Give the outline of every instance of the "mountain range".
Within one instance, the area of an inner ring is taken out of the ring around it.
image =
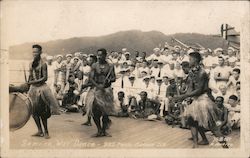
[[[159,31],[155,31],[143,32],[139,30],[130,30],[128,31],[122,31],[107,35],[103,36],[95,37],[77,37],[66,39],[62,39],[44,42],[39,43],[43,48],[43,52],[50,55],[73,53],[79,51],[85,52],[87,54],[91,53],[95,53],[98,48],[105,48],[109,51],[121,51],[122,48],[127,48],[128,51],[132,53],[136,51],[142,52],[143,51],[147,52],[147,54],[151,54],[153,49],[154,48],[167,42],[171,45],[176,45],[176,43],[173,43],[172,38],[173,37],[179,40],[188,45],[193,45],[196,43],[198,43],[206,48],[214,49],[219,47],[226,48],[226,41],[222,38],[218,36],[212,35],[208,35],[193,33],[179,33],[170,35],[166,35]],[[32,59],[31,46],[36,43],[23,43],[25,44],[15,45],[10,47],[9,50],[10,56],[9,54],[10,59]]]

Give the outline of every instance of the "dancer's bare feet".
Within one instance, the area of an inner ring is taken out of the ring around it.
[[[188,138],[188,140],[193,141],[193,137],[189,137],[191,138]]]
[[[209,145],[209,144],[208,140],[203,140],[199,142],[198,141],[198,145]]]
[[[97,133],[91,136],[92,137],[102,137],[103,136],[101,132],[97,132]]]
[[[34,134],[31,136],[38,137],[43,137],[44,136],[43,132],[38,132]]]
[[[45,133],[44,138],[46,139],[50,139],[50,137],[48,133]]]
[[[113,136],[111,135],[107,132],[102,132],[102,136],[111,137]]]
[[[197,143],[193,143],[193,147],[191,148],[198,148],[198,144]]]
[[[82,123],[81,125],[92,126],[91,122],[84,122],[86,123]]]

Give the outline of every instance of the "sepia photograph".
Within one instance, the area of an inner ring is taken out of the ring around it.
[[[1,157],[172,157],[238,157],[246,158],[250,157],[250,120],[249,95],[250,31],[249,1],[243,1],[20,1],[0,1],[1,11],[1,43],[0,47],[1,57],[1,91],[0,95],[1,109]]]

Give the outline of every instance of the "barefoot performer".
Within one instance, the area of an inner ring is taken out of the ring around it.
[[[92,86],[88,94],[88,95],[87,99],[88,105],[92,105],[92,108],[90,107],[92,110],[92,113],[94,121],[97,127],[98,131],[94,136],[96,137],[105,136],[111,136],[106,131],[109,125],[110,121],[108,117],[109,115],[113,114],[114,110],[113,93],[111,86],[111,82],[115,82],[116,78],[114,68],[114,66],[110,64],[106,61],[107,51],[104,49],[99,49],[98,51],[97,49],[97,54],[98,62],[97,62],[92,65],[92,69],[90,73],[89,79],[92,84]],[[102,127],[100,121],[100,120],[102,116]],[[92,94],[94,95],[89,95]]]
[[[209,92],[208,83],[209,79],[207,74],[204,69],[200,66],[200,63],[202,59],[201,55],[197,52],[193,52],[189,54],[190,66],[191,70],[189,72],[188,76],[191,80],[190,84],[188,85],[188,89],[187,93],[176,97],[174,99],[178,101],[184,100],[186,98],[191,97],[193,98],[193,102],[187,107],[184,113],[184,116],[186,116],[188,120],[188,124],[190,125],[193,143],[193,148],[199,147],[198,146],[198,144],[201,145],[208,145],[209,143],[205,134],[205,129],[212,129],[212,127],[214,127],[216,120],[217,122],[217,117],[215,111],[216,107],[214,103],[209,97]],[[198,131],[202,137],[202,141],[198,143]]]
[[[33,106],[32,109],[32,114],[38,129],[38,132],[32,136],[44,137],[43,136],[47,139],[49,138],[49,134],[47,124],[47,120],[51,115],[51,111],[50,107],[51,107],[54,113],[59,113],[58,106],[57,102],[49,87],[47,86],[46,82],[48,77],[47,68],[47,64],[41,59],[42,47],[39,45],[34,45],[32,46],[33,52],[33,60],[31,64],[30,65],[30,71],[29,69],[30,74],[29,78],[28,83],[30,87],[28,94],[31,100]],[[42,122],[44,129],[44,134],[43,132],[40,120],[42,120]]]

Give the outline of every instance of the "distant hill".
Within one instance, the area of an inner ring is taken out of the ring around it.
[[[174,37],[186,44],[192,44],[199,43],[205,47],[213,49],[219,47],[225,47],[225,39],[211,35],[206,35],[194,33],[181,33],[170,35],[166,35],[158,31],[154,31],[144,32],[137,30],[131,30],[129,31],[123,31],[103,36],[95,37],[77,37],[73,38],[56,40],[40,43],[39,44],[43,46],[43,52],[50,55],[62,54],[73,53],[77,51],[82,51],[87,54],[91,53],[95,53],[98,48],[105,48],[109,51],[115,50],[116,51],[121,51],[122,48],[127,48],[132,54],[135,50],[140,52],[145,51],[150,55],[152,53],[152,49],[156,47],[160,44],[164,44],[165,41],[171,44],[171,37]],[[31,49],[31,45],[35,43],[26,43],[19,45],[11,46],[9,50],[10,54],[10,59],[32,59]]]

